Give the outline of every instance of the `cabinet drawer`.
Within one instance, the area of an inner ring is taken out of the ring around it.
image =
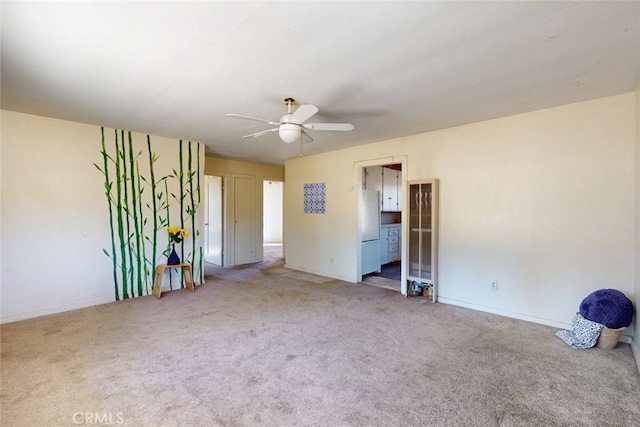
[[[399,228],[397,227],[393,227],[395,228],[389,228],[388,231],[388,235],[391,236],[398,236],[399,234]]]
[[[396,236],[391,236],[391,234],[388,238],[388,242],[390,245],[393,244],[397,244],[399,240],[399,238],[396,234]]]
[[[391,253],[397,253],[398,251],[398,244],[396,243],[389,243],[388,248],[388,252]]]

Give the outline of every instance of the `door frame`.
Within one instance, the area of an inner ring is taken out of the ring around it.
[[[362,283],[362,258],[361,235],[360,224],[362,220],[361,215],[362,200],[360,190],[364,189],[364,168],[372,166],[381,166],[391,164],[402,164],[400,189],[402,195],[401,220],[401,240],[405,242],[408,235],[407,213],[407,209],[408,155],[397,156],[385,157],[367,160],[363,160],[354,162],[354,185],[357,190],[355,196],[357,203],[356,240],[355,244],[357,256],[356,269],[356,278],[358,283]],[[400,249],[401,251],[401,294],[407,297],[408,293],[406,265],[404,261],[407,255],[406,245],[402,244]]]

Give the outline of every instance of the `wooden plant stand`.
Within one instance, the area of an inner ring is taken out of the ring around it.
[[[190,264],[186,263],[179,264],[171,265],[165,264],[161,264],[157,266],[155,272],[154,283],[152,293],[157,299],[161,298],[162,290],[162,284],[164,273],[167,268],[181,268],[184,275],[185,285],[191,292],[195,292],[195,287],[193,283],[192,271]]]

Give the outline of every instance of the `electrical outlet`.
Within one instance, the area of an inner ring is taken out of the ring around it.
[[[491,290],[498,290],[498,282],[497,280],[493,280],[491,283]]]

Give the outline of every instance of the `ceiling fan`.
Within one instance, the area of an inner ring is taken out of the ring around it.
[[[283,99],[287,107],[287,113],[280,117],[279,122],[237,114],[226,114],[227,117],[245,119],[263,122],[277,127],[243,136],[243,138],[248,138],[261,136],[271,132],[278,131],[280,139],[286,143],[293,143],[299,141],[304,137],[306,142],[310,142],[314,140],[305,130],[336,131],[349,131],[355,128],[352,123],[304,123],[320,110],[315,106],[310,104],[302,104],[292,113],[292,106],[296,101],[291,97]]]

